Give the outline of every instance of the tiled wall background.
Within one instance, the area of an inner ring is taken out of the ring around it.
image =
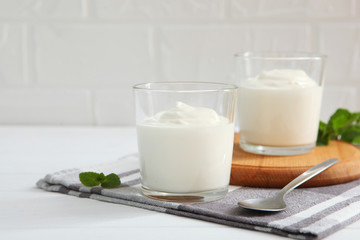
[[[232,82],[233,53],[244,50],[313,51],[327,54],[329,58],[325,91],[321,118],[325,120],[338,106],[360,111],[360,1],[354,0],[0,0],[0,124],[91,125],[134,125],[133,103],[131,86],[139,82],[187,80]]]

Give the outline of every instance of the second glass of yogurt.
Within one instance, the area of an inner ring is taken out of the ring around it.
[[[326,57],[318,54],[304,53],[264,53],[244,52],[236,55],[237,81],[239,84],[238,114],[240,133],[240,147],[245,151],[257,154],[272,155],[296,155],[311,152],[314,148],[316,143],[324,82],[324,73]]]
[[[145,196],[160,200],[180,202],[204,202],[216,200],[225,196],[228,190],[233,149],[234,131],[234,117],[237,94],[237,86],[228,84],[196,82],[160,82],[139,84],[133,87],[135,96],[137,135],[140,164],[142,191]]]

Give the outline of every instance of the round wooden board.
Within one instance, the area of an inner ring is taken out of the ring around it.
[[[310,187],[332,185],[346,182],[360,178],[360,149],[351,144],[340,141],[331,141],[330,146],[322,146],[316,147],[314,151],[307,154],[292,156],[272,156],[258,155],[245,152],[239,148],[239,135],[235,134],[233,158],[232,164],[230,184],[242,186],[263,187],[274,187],[279,188],[284,186],[296,177],[313,166],[325,160],[332,158],[338,158],[339,162],[300,186],[301,187]]]

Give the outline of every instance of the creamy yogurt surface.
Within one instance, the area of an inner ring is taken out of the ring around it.
[[[293,69],[276,69],[269,71],[265,71],[259,74],[256,78],[247,80],[244,85],[251,87],[264,88],[305,88],[318,86],[318,84],[307,75],[303,70]]]
[[[234,128],[234,124],[229,122],[228,118],[218,115],[213,109],[198,107],[194,107],[181,102],[177,102],[174,107],[156,114],[152,117],[146,119],[141,123],[137,125],[138,142],[140,157],[140,162],[142,181],[142,186],[147,189],[165,192],[176,193],[191,193],[226,188],[229,184],[233,146]]]
[[[159,112],[152,117],[144,120],[143,124],[157,126],[213,126],[225,124],[229,123],[228,119],[217,114],[213,109],[201,107],[194,107],[186,104],[182,102],[176,102],[175,107],[172,108],[165,111]]]
[[[248,79],[241,84],[239,90],[239,104],[238,104],[241,140],[251,144],[271,146],[297,146],[314,144],[316,141],[320,110],[322,93],[322,88],[302,70],[294,69],[275,69],[270,71],[265,71],[259,74],[256,78]]]

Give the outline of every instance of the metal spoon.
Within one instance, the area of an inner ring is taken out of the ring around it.
[[[255,210],[266,211],[280,211],[286,209],[286,204],[284,200],[285,195],[303,183],[330,167],[338,161],[338,159],[329,159],[311,168],[300,175],[289,183],[274,196],[269,198],[261,199],[249,199],[238,202],[238,205],[244,208]]]

